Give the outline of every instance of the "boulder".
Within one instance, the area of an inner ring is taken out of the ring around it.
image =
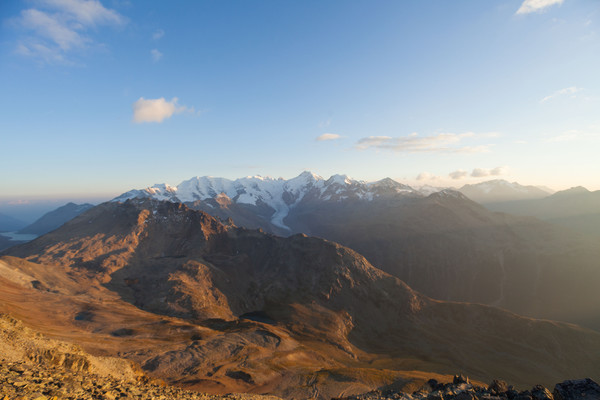
[[[552,394],[548,389],[541,385],[535,385],[532,390],[531,393],[533,400],[554,400],[554,398]]]
[[[556,385],[554,389],[554,400],[573,400],[577,399],[596,400],[600,400],[600,386],[596,382],[589,378],[578,380],[568,380]]]

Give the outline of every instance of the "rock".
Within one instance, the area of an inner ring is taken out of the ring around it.
[[[462,384],[460,383],[470,384],[469,378],[464,376],[461,374],[459,375],[455,375],[453,379],[453,384]]]
[[[504,393],[508,391],[508,386],[506,382],[501,380],[493,380],[491,384],[488,386],[488,390],[493,393],[496,394]]]
[[[529,391],[524,391],[520,393],[513,398],[515,400],[532,400],[531,392]]]
[[[432,389],[430,390],[437,390],[439,387],[439,382],[435,379],[431,379],[427,381],[427,385]]]
[[[26,369],[21,365],[17,364],[15,365],[11,365],[9,368],[10,371],[16,372],[20,374],[24,373]]]
[[[466,391],[464,391],[454,396],[454,400],[475,400],[476,398],[474,394],[470,392]]]
[[[577,399],[594,400],[600,400],[600,386],[596,382],[589,378],[578,380],[568,380],[556,385],[554,389],[554,400],[573,400]]]
[[[531,394],[533,400],[554,400],[554,398],[552,394],[548,389],[541,385],[537,385],[532,389]]]
[[[444,396],[439,392],[435,392],[433,393],[429,393],[427,397],[427,400],[444,400]]]

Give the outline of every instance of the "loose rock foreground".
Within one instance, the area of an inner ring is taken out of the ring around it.
[[[7,362],[2,359],[0,367],[0,400],[33,400],[102,399],[106,400],[127,399],[149,399],[216,400],[224,399],[237,400],[280,400],[276,397],[247,394],[234,394],[218,396],[189,391],[150,382],[140,382],[134,383],[109,377],[103,377],[89,373],[73,372],[60,367],[39,365],[22,362]]]
[[[199,393],[147,382],[132,383],[121,380],[89,374],[76,373],[54,366],[44,366],[21,362],[7,362],[3,359],[0,368],[0,400],[48,400],[71,399],[190,399],[213,400],[225,399],[236,400],[280,400],[276,397],[247,394],[233,394],[218,396]],[[456,376],[453,383],[441,384],[432,379],[421,389],[411,394],[393,391],[375,391],[360,395],[347,397],[338,400],[389,400],[393,399],[406,400],[500,400],[504,399],[513,400],[600,400],[600,386],[590,379],[570,380],[556,385],[553,393],[543,386],[538,385],[529,390],[519,392],[502,381],[494,381],[487,388],[471,384],[467,378]]]
[[[455,376],[453,383],[442,384],[433,379],[431,380],[419,390],[411,394],[394,391],[374,391],[359,395],[346,397],[337,400],[390,400],[394,399],[405,400],[523,400],[600,400],[600,385],[590,379],[568,380],[555,385],[553,393],[542,385],[536,385],[530,390],[518,391],[503,381],[494,380],[488,387],[479,386],[470,383],[469,379],[462,376]]]

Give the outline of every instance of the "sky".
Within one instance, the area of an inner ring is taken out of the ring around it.
[[[553,0],[293,1],[267,0],[255,1],[13,0],[0,2],[0,201],[16,203],[39,199],[108,199],[128,190],[163,183],[175,185],[194,176],[217,176],[232,179],[253,175],[292,178],[307,169],[326,178],[338,173],[369,182],[388,177],[409,185],[460,186],[497,178],[559,190],[581,185],[593,190],[600,189],[600,7],[598,0]]]

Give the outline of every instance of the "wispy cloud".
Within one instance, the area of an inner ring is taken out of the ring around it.
[[[12,21],[26,33],[17,44],[17,53],[36,58],[47,63],[69,63],[67,55],[78,49],[82,49],[94,43],[94,39],[87,32],[93,29],[95,31],[99,26],[108,25],[116,26],[125,24],[128,20],[115,11],[106,8],[97,0],[41,0],[37,2],[40,7],[24,9],[19,16]]]
[[[152,34],[152,38],[155,40],[157,40],[163,37],[165,34],[164,30],[160,29],[158,29]]]
[[[525,0],[515,14],[527,14],[535,12],[541,12],[550,6],[558,4],[562,4],[564,0]]]
[[[154,62],[158,62],[163,56],[163,54],[157,49],[152,49],[150,53],[151,53],[152,58]]]
[[[324,133],[316,138],[316,141],[327,141],[340,139],[342,137],[338,134],[332,133]]]
[[[470,176],[478,178],[478,177],[497,176],[504,175],[508,172],[508,167],[504,166],[500,167],[498,167],[490,169],[482,168],[477,168],[473,169]]]
[[[321,129],[323,129],[329,127],[331,124],[332,120],[333,119],[329,118],[328,119],[321,121],[318,123],[318,127]]]
[[[421,172],[416,178],[417,181],[436,181],[440,179],[440,177],[433,174],[429,172]]]
[[[568,130],[560,134],[547,139],[548,142],[564,142],[586,140],[596,140],[600,139],[600,126],[592,126],[587,129],[576,129]]]
[[[491,176],[497,176],[504,175],[508,172],[508,167],[504,166],[492,168],[474,168],[470,174],[468,171],[462,169],[454,171],[447,175],[454,180],[458,180],[466,178],[470,176],[471,177],[477,178]]]
[[[557,91],[547,96],[540,100],[541,103],[543,103],[556,98],[571,95],[569,96],[573,98],[577,96],[574,95],[584,89],[576,87],[575,86],[571,86],[571,87],[564,88]]]
[[[467,176],[468,174],[468,172],[463,170],[457,170],[448,174],[449,177],[455,180],[461,179]]]
[[[483,134],[476,134],[472,132],[459,133],[461,134],[449,133],[443,133],[431,136],[420,136],[416,132],[406,136],[397,137],[383,136],[371,136],[360,139],[357,143],[355,147],[361,149],[375,148],[409,153],[428,152],[463,153],[477,153],[488,152],[491,145],[465,146],[461,146],[461,142],[465,139],[476,139],[484,137],[493,137],[498,135],[493,133]]]
[[[152,122],[160,123],[164,120],[169,118],[176,114],[188,111],[194,112],[193,108],[178,105],[178,99],[174,98],[170,101],[166,101],[165,98],[151,99],[145,99],[142,97],[132,104],[133,111],[133,121],[137,123]]]

